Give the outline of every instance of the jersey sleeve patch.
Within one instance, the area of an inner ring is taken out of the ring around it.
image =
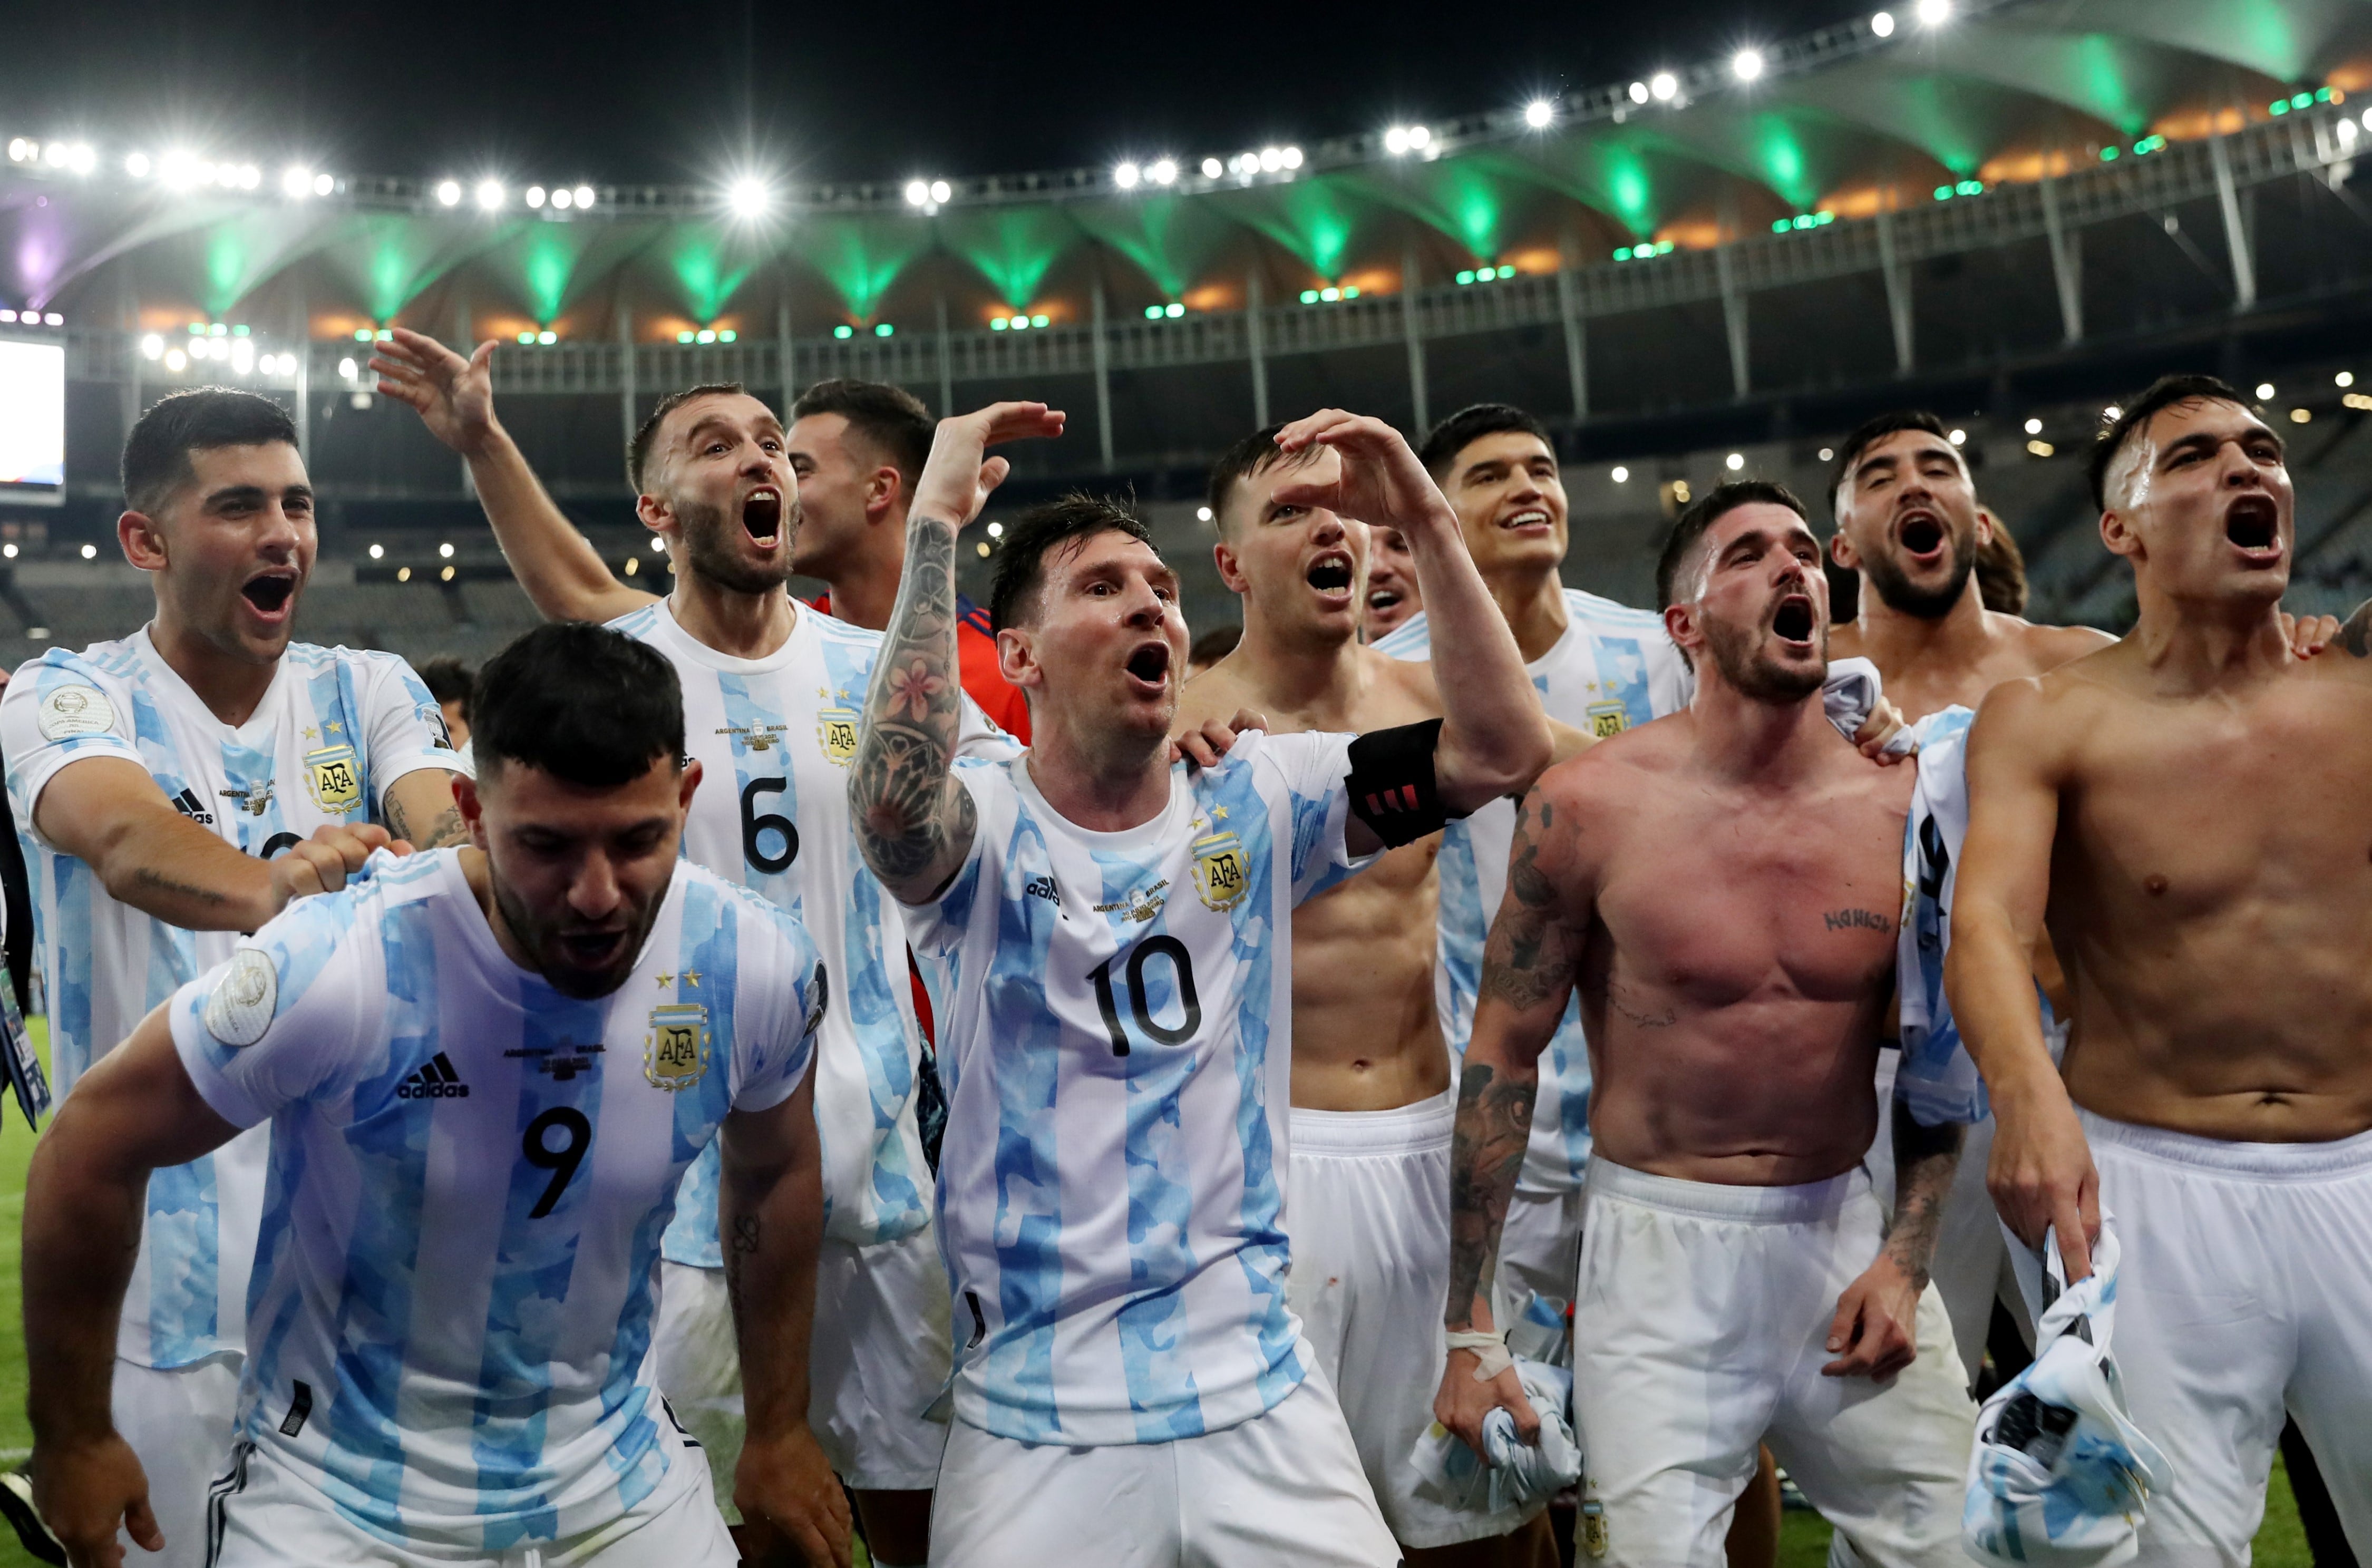
[[[83,682],[72,682],[57,685],[43,694],[39,703],[37,725],[42,738],[52,742],[108,731],[112,728],[116,718],[107,696],[96,687]]]
[[[239,949],[216,982],[204,1005],[203,1020],[209,1033],[225,1047],[240,1050],[261,1040],[274,1016],[277,1000],[277,970],[269,956],[259,948],[246,947]]]

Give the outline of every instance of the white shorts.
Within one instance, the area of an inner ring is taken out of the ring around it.
[[[1044,1568],[1051,1562],[1090,1568],[1392,1568],[1402,1557],[1377,1506],[1325,1372],[1314,1365],[1299,1386],[1267,1412],[1219,1432],[1168,1442],[1078,1447],[1030,1445],[958,1422],[949,1438],[931,1519],[931,1568]]]
[[[1584,1505],[1602,1508],[1603,1534],[1591,1556],[1610,1564],[1721,1568],[1733,1505],[1757,1470],[1758,1443],[1765,1441],[1810,1502],[1878,1568],[1966,1568],[1959,1533],[1974,1416],[1940,1298],[1931,1283],[1918,1305],[1916,1360],[1889,1382],[1822,1376],[1827,1337],[1839,1298],[1879,1252],[1882,1215],[1865,1172],[1789,1187],[1724,1186],[1656,1177],[1599,1159],[1591,1162],[1576,1311],[1576,1404],[1587,1469]]]
[[[1562,1303],[1572,1300],[1578,1266],[1584,1193],[1581,1189],[1551,1191],[1526,1188],[1519,1184],[1511,1196],[1503,1227],[1492,1296],[1495,1325],[1503,1330],[1513,1326],[1532,1294]]]
[[[2140,1127],[2081,1111],[2106,1208],[2115,1215],[2122,1256],[2113,1346],[2135,1423],[2164,1450],[2175,1475],[2170,1489],[2149,1499],[2136,1562],[2150,1565],[2245,1564],[2262,1518],[2270,1466],[2288,1411],[2297,1421],[2359,1559],[2372,1552],[2372,1131],[2341,1141],[2302,1144],[2233,1143]]]
[[[234,1444],[239,1377],[244,1356],[227,1351],[180,1368],[157,1368],[121,1359],[114,1363],[110,1410],[118,1431],[132,1446],[147,1478],[150,1506],[166,1540],[162,1554],[151,1554],[132,1545],[128,1535],[118,1532],[127,1561],[151,1568],[200,1568],[206,1561],[206,1504],[210,1486],[227,1463]]]
[[[1407,1548],[1433,1548],[1496,1537],[1518,1527],[1538,1509],[1491,1514],[1451,1507],[1419,1493],[1423,1478],[1409,1461],[1410,1451],[1429,1423],[1447,1353],[1443,1319],[1449,1253],[1449,1153],[1456,1107],[1447,1092],[1406,1108],[1367,1112],[1291,1111],[1289,1202],[1285,1212],[1292,1245],[1287,1302],[1302,1320],[1305,1336],[1335,1389],[1367,1479],[1394,1537]]]
[[[810,1426],[834,1469],[851,1488],[861,1491],[927,1491],[934,1486],[948,1427],[924,1415],[946,1384],[951,1359],[947,1277],[932,1228],[895,1241],[861,1248],[827,1237],[822,1241],[817,1270],[815,1326],[810,1353]],[[656,1380],[687,1430],[706,1449],[721,1508],[728,1510],[744,1428],[738,1352],[722,1271],[663,1263],[661,1307],[653,1339]]]
[[[697,1453],[669,1423],[661,1423],[659,1441],[670,1446],[669,1472],[647,1498],[604,1526],[564,1539],[542,1541],[500,1552],[420,1542],[394,1546],[342,1515],[317,1487],[285,1466],[270,1449],[240,1443],[228,1468],[215,1482],[208,1537],[207,1568],[320,1568],[325,1564],[385,1564],[401,1568],[438,1568],[466,1563],[514,1568],[735,1568],[739,1557],[702,1476]]]

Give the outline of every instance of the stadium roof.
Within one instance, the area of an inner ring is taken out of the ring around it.
[[[396,322],[488,335],[680,342],[703,332],[773,337],[1020,329],[1241,309],[1256,288],[1268,302],[1602,265],[1978,195],[2251,125],[2372,85],[2372,6],[2358,0],[2021,0],[1950,7],[1916,0],[1899,10],[1645,83],[1622,82],[1426,127],[1401,126],[1301,148],[1148,151],[1145,164],[968,180],[796,188],[754,180],[731,189],[483,183],[467,170],[397,176],[255,168],[231,148],[169,149],[44,141],[41,127],[0,125],[0,303],[113,327],[178,331],[195,319],[335,338]]]

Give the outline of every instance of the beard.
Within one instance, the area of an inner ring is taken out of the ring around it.
[[[538,917],[505,881],[491,855],[486,865],[492,895],[515,940],[530,957],[539,974],[560,993],[579,1000],[600,998],[615,993],[632,974],[670,884],[662,884],[658,893],[641,905],[628,902],[622,910],[625,938],[618,957],[599,970],[588,970],[572,961],[561,938],[592,929],[578,923]]]
[[[1972,529],[1967,537],[1951,538],[1952,564],[1945,583],[1932,589],[1913,584],[1890,557],[1878,552],[1865,557],[1862,565],[1879,598],[1892,610],[1922,620],[1937,621],[1948,613],[1960,599],[1976,563],[1977,550]]]
[[[774,564],[753,564],[738,557],[732,541],[733,534],[744,531],[739,521],[721,508],[689,500],[678,501],[675,509],[688,569],[693,574],[729,591],[759,596],[782,587],[787,580],[796,546],[798,517],[795,494],[786,498],[782,527],[785,536]]]
[[[1750,700],[1778,705],[1791,704],[1820,691],[1826,677],[1826,627],[1815,628],[1815,642],[1822,659],[1807,668],[1795,668],[1768,658],[1761,649],[1769,625],[1740,626],[1709,619],[1703,624],[1708,650],[1727,683]]]

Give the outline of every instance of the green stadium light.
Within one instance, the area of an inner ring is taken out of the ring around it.
[[[367,343],[372,341],[372,332],[368,328],[356,330],[353,334],[355,341],[361,343]],[[192,324],[192,331],[197,330],[196,324]]]
[[[1319,291],[1312,289],[1306,289],[1300,292],[1299,300],[1305,305],[1312,305],[1319,302]]]
[[[2285,115],[2289,110],[2289,103],[2287,99],[2278,99],[2268,104],[2268,113],[2276,116]]]
[[[1185,312],[1185,308],[1181,302],[1170,302],[1165,308],[1164,312],[1165,316],[1170,319],[1178,319],[1182,317]]]
[[[989,324],[992,331],[1002,331],[1008,330],[1008,321],[1006,317],[1000,315],[992,318]]]
[[[1157,305],[1148,305],[1144,309],[1144,317],[1148,319],[1160,319],[1163,313],[1161,306]]]
[[[1031,316],[1030,324],[1033,328],[1043,329],[1049,325],[1049,317],[1041,312]],[[889,334],[886,329],[876,329],[880,335],[887,336]]]
[[[2120,157],[2120,149],[2112,145],[2101,146],[2099,153],[2099,159],[2104,162],[2113,162]]]
[[[692,344],[694,341],[695,333],[688,329],[678,332],[676,341],[680,344]]]
[[[1470,285],[1475,281],[1475,272],[1471,269],[1465,269],[1456,273],[1456,282],[1461,285]]]
[[[1933,193],[1935,201],[1943,202],[1950,200],[1954,194],[1953,188],[1948,185],[1942,185],[1936,188]]]
[[[516,342],[522,345],[529,345],[535,342],[536,334],[529,331],[521,331],[516,334]]]
[[[2315,94],[2301,92],[2292,96],[2288,103],[2293,110],[2302,110],[2310,106],[2315,100]]]
[[[877,338],[889,338],[894,334],[894,326],[887,322],[875,324],[873,331]]]
[[[846,324],[836,325],[833,331],[834,339],[844,340],[851,338],[854,331],[852,327]]]
[[[738,333],[735,330],[729,329],[720,330],[717,335],[719,342],[723,343],[731,343],[737,341]]]

